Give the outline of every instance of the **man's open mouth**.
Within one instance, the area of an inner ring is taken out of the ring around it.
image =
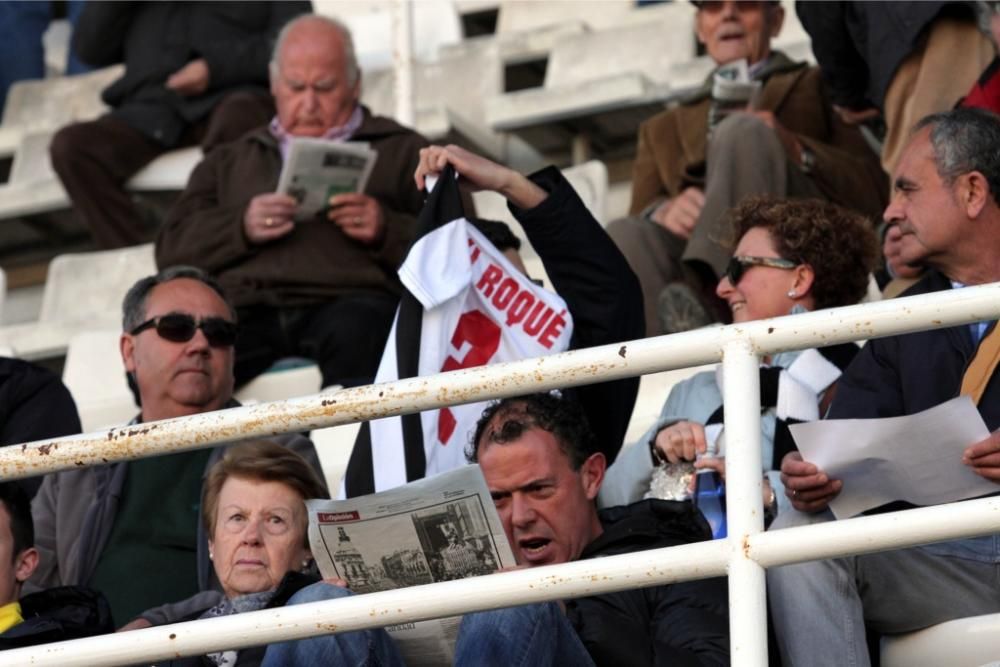
[[[522,540],[517,543],[524,554],[529,555],[537,554],[543,551],[551,542],[551,540],[546,538],[532,538],[528,539]]]

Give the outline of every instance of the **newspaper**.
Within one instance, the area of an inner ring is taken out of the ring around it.
[[[712,100],[709,112],[709,132],[728,115],[734,112],[755,109],[756,98],[761,88],[761,81],[750,79],[747,59],[740,59],[719,67],[714,74],[711,95]]]
[[[295,217],[296,222],[310,220],[318,213],[329,208],[329,198],[340,193],[363,192],[378,154],[364,142],[336,142],[323,139],[292,136],[278,181],[277,192],[292,195],[298,202]]]
[[[515,560],[479,466],[470,465],[377,494],[337,501],[308,500],[310,546],[323,578],[345,578],[355,593],[366,593],[487,574],[515,565]],[[460,616],[387,627],[408,666],[452,665]]]

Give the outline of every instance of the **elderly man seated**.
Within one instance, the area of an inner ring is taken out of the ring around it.
[[[648,335],[696,328],[726,316],[712,293],[733,250],[725,234],[723,213],[750,194],[821,197],[874,216],[880,212],[889,185],[874,152],[868,147],[858,129],[847,125],[833,112],[817,70],[771,49],[771,41],[781,29],[785,11],[778,2],[697,1],[696,35],[718,66],[746,59],[751,80],[762,84],[743,112],[723,114],[727,106],[713,95],[713,75],[701,87],[674,107],[651,118],[640,127],[636,160],[633,169],[631,217],[610,224],[609,231],[637,274],[643,287]]]
[[[198,522],[199,501],[204,473],[222,456],[224,447],[190,451],[47,475],[32,505],[40,563],[30,583],[42,588],[64,585],[87,585],[106,594],[118,624],[131,620],[143,610],[214,587],[206,537]],[[198,414],[238,405],[233,399],[233,345],[237,331],[235,315],[216,281],[193,267],[175,267],[137,281],[123,301],[123,329],[120,345],[124,366],[138,388],[142,409],[133,424]],[[298,434],[280,437],[282,443],[308,458],[316,469],[320,470],[311,442]]]
[[[373,379],[394,314],[401,288],[396,272],[414,235],[415,219],[423,200],[410,177],[419,161],[419,149],[428,144],[421,136],[387,118],[374,116],[359,103],[361,80],[350,33],[339,22],[310,14],[291,21],[280,33],[271,65],[271,87],[278,113],[271,123],[211,153],[194,171],[187,188],[169,214],[156,243],[157,265],[191,264],[216,275],[236,304],[242,331],[236,345],[236,383],[240,385],[267,369],[276,359],[289,356],[307,357],[318,362],[325,384],[360,385]],[[305,221],[296,222],[296,198],[275,191],[291,137],[316,137],[339,141],[365,142],[379,154],[364,192],[331,196],[328,209]]]
[[[125,73],[100,94],[111,111],[95,120],[69,124],[54,135],[50,150],[51,162],[75,209],[101,248],[115,248],[147,242],[153,234],[123,186],[140,169],[166,151],[199,143],[205,151],[237,138],[274,112],[265,87],[267,76],[267,50],[281,26],[296,15],[310,11],[311,2],[279,1],[247,3],[194,2],[81,2],[69,49],[85,63],[98,68],[123,63]]]

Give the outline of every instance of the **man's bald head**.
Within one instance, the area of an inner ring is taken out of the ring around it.
[[[292,136],[321,137],[332,129],[346,125],[356,110],[360,95],[360,76],[349,31],[341,23],[329,18],[313,15],[306,15],[295,19],[285,26],[280,33],[271,65],[271,91],[274,97],[279,122],[286,132]]]

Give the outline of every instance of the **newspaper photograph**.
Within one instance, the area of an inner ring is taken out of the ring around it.
[[[381,493],[345,500],[309,500],[309,538],[313,555],[323,577],[346,579],[354,593],[360,594],[489,574],[516,563],[479,466],[469,465]],[[387,627],[407,665],[451,665],[460,616]]]
[[[378,154],[364,142],[335,142],[323,139],[304,137],[292,137],[279,178],[277,192],[291,195],[299,202],[294,219],[299,222],[311,219],[318,213],[329,208],[329,199],[336,194],[360,192],[364,190]]]

